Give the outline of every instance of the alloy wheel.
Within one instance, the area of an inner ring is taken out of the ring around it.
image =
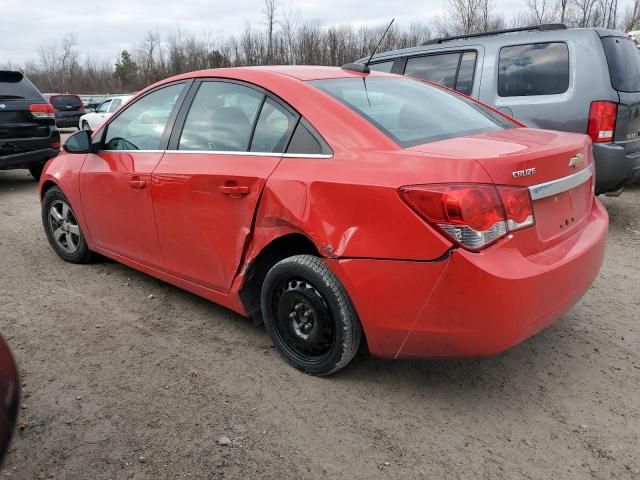
[[[61,200],[57,200],[51,203],[49,210],[49,227],[52,233],[53,238],[56,244],[60,249],[69,254],[73,254],[77,252],[80,247],[80,228],[71,207],[65,202]]]

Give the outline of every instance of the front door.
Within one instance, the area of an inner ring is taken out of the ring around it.
[[[88,229],[94,243],[104,249],[140,263],[160,267],[162,263],[161,251],[154,220],[151,196],[151,174],[162,158],[173,110],[178,107],[178,99],[185,85],[181,83],[157,89],[131,104],[107,125],[97,152],[88,154],[81,170],[80,181],[80,192]]]
[[[167,151],[154,171],[152,192],[156,222],[163,253],[165,271],[179,277],[222,292],[229,290],[239,267],[261,193],[267,180],[278,164],[298,117],[259,90],[243,84],[219,81],[204,81],[199,86],[185,120],[180,136],[175,138],[175,147]]]

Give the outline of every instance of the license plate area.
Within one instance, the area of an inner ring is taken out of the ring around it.
[[[581,222],[587,215],[589,210],[588,208],[590,201],[590,182],[586,182],[572,189],[534,201],[534,210],[539,238],[544,241],[551,240],[559,236],[566,234],[581,224]]]

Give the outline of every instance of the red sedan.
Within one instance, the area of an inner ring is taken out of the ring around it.
[[[48,163],[41,179],[42,219],[51,246],[62,259],[81,264],[99,253],[263,322],[277,348],[290,363],[309,374],[329,374],[347,365],[362,344],[374,355],[385,357],[481,356],[500,352],[536,333],[563,315],[590,287],[603,261],[608,224],[607,212],[594,196],[594,171],[590,141],[586,135],[529,129],[466,97],[417,80],[377,72],[365,73],[330,67],[267,67],[200,71],[173,77],[147,88],[92,135],[80,131],[67,140],[64,153]]]

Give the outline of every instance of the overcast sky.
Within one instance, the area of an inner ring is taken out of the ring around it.
[[[77,33],[78,48],[82,55],[90,53],[98,59],[115,60],[121,50],[127,49],[142,40],[147,30],[157,30],[162,34],[175,32],[176,26],[194,33],[224,36],[240,32],[248,22],[257,28],[263,28],[263,0],[101,0],[0,0],[0,65],[9,62],[20,65],[27,61],[36,59],[38,47],[60,41],[66,32]],[[327,24],[379,24],[387,22],[394,16],[400,25],[429,20],[442,11],[445,0],[291,0],[291,4],[306,18],[318,19]],[[524,0],[495,0],[497,10],[509,17],[524,4]],[[282,5],[288,0],[281,0]]]

